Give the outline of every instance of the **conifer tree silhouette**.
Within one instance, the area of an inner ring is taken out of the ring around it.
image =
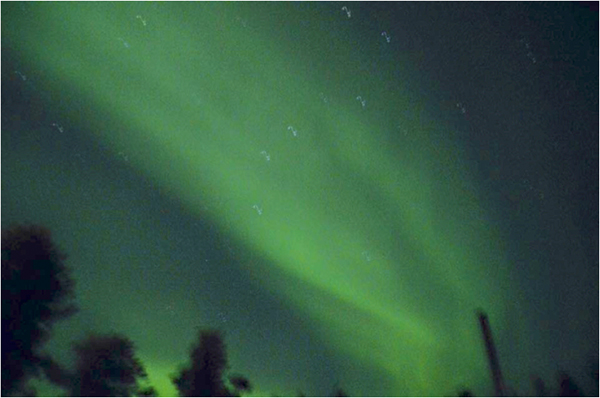
[[[584,396],[579,388],[575,383],[571,377],[565,372],[561,371],[558,375],[559,387],[559,391],[558,396],[563,397],[577,397]]]
[[[82,342],[76,344],[74,348],[77,355],[77,360],[75,372],[75,376],[71,385],[71,396],[134,396],[141,393],[150,395],[156,392],[151,388],[141,390],[139,382],[148,377],[140,361],[135,356],[133,343],[126,337],[115,334],[107,336],[92,335]]]
[[[199,334],[198,344],[193,349],[191,353],[191,366],[180,371],[179,375],[172,379],[181,396],[230,396],[232,395],[225,386],[223,378],[227,365],[227,361],[224,342],[219,331],[215,330],[202,330]]]
[[[244,393],[250,393],[252,390],[252,386],[248,379],[241,375],[233,375],[229,377],[229,381],[232,386],[234,391],[234,395],[240,396]]]
[[[70,277],[69,270],[64,263],[66,256],[59,251],[52,241],[50,232],[41,226],[14,226],[2,232],[1,244],[2,258],[2,395],[18,393],[29,394],[31,390],[26,387],[27,380],[34,376],[39,376],[41,359],[46,356],[41,353],[41,348],[49,339],[52,326],[57,321],[68,317],[78,310],[72,302],[74,295],[74,283]]]
[[[178,390],[181,396],[236,396],[242,393],[251,391],[251,385],[246,377],[238,375],[233,375],[228,378],[233,388],[229,388],[225,383],[225,372],[228,367],[225,345],[221,333],[217,330],[201,330],[199,333],[198,343],[192,348],[191,355],[191,363],[189,367],[181,369],[178,375],[172,377],[172,381]]]

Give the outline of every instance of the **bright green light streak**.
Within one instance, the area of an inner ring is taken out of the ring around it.
[[[483,213],[475,199],[462,193],[469,177],[451,147],[435,148],[420,126],[408,126],[417,142],[400,151],[383,147],[377,123],[368,121],[354,110],[339,108],[328,112],[313,94],[322,91],[319,79],[300,76],[277,45],[277,36],[269,42],[234,23],[237,15],[228,7],[204,7],[186,22],[173,12],[151,20],[143,31],[129,7],[55,5],[42,7],[45,23],[27,33],[24,46],[30,59],[37,59],[44,68],[125,123],[126,131],[98,130],[99,136],[119,151],[130,153],[130,163],[173,190],[195,212],[206,207],[218,224],[261,254],[286,275],[290,283],[282,286],[266,272],[258,272],[268,286],[313,318],[333,345],[357,360],[377,366],[410,386],[412,394],[441,394],[431,380],[451,386],[458,382],[437,365],[439,354],[450,352],[466,364],[466,371],[478,376],[485,372],[472,315],[473,307],[481,305],[493,313],[503,300],[492,279],[485,274],[486,262],[503,262],[493,246],[477,249],[496,238],[487,226],[470,215]],[[441,290],[428,302],[414,303],[413,273],[424,273]],[[436,315],[436,299],[447,296],[458,302],[457,313]],[[443,181],[435,171],[442,169],[451,180]],[[289,124],[299,130],[296,138],[286,129]],[[453,198],[465,198],[460,209]],[[268,162],[261,152],[266,151],[272,159]],[[444,326],[452,325],[451,337]],[[438,197],[443,191],[448,203]],[[145,158],[135,153],[153,154]],[[451,321],[437,320],[447,315]],[[119,38],[129,42],[127,49]],[[62,32],[54,37],[48,32]],[[262,208],[260,216],[254,206]]]

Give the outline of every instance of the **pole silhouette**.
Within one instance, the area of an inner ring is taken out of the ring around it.
[[[487,315],[482,311],[478,311],[477,314],[482,331],[488,357],[492,378],[494,385],[496,396],[500,397],[504,396],[503,380],[499,364],[497,355],[490,328]]]

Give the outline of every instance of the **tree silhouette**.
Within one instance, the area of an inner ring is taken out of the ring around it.
[[[252,387],[248,379],[243,376],[239,375],[233,375],[228,378],[230,383],[233,387],[234,391],[234,395],[240,396],[244,393],[249,393],[252,391]]]
[[[348,396],[345,391],[341,388],[337,388],[333,393],[332,396],[335,397],[348,397]]]
[[[544,382],[540,377],[536,375],[532,375],[531,377],[531,381],[533,385],[536,397],[544,397],[549,395]]]
[[[49,338],[51,328],[56,321],[67,317],[78,311],[72,301],[74,297],[74,283],[64,262],[66,258],[53,244],[50,233],[47,229],[37,226],[14,226],[2,232],[1,246],[2,259],[2,395],[14,393],[29,394],[33,391],[24,385],[30,377],[39,375],[41,356],[40,349]]]
[[[227,361],[224,342],[219,331],[213,330],[200,331],[198,345],[191,351],[191,367],[181,370],[180,375],[172,379],[181,396],[231,396],[223,381],[224,372],[227,366]]]
[[[71,395],[76,396],[132,396],[140,394],[155,394],[154,388],[141,389],[138,383],[141,379],[146,379],[147,375],[140,361],[135,356],[133,343],[124,336],[116,335],[104,336],[92,335],[82,342],[75,345],[74,349],[77,355],[75,375],[71,387]]]
[[[558,396],[563,397],[578,397],[583,396],[582,392],[572,379],[567,373],[563,372],[559,372],[558,376],[559,384],[559,392]]]
[[[333,392],[331,394],[332,397],[346,397],[348,396],[346,392],[340,387],[338,382],[336,382],[334,386]]]
[[[224,374],[227,368],[227,359],[225,345],[220,332],[216,330],[200,330],[199,337],[197,345],[191,350],[191,366],[180,370],[179,375],[173,377],[172,380],[179,392],[181,396],[234,396],[243,392],[250,391],[251,387],[250,383],[245,377],[237,375],[231,377],[230,382],[233,386],[233,392],[226,386],[224,380]]]

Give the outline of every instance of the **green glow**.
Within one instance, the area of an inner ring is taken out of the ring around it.
[[[178,394],[176,388],[171,382],[169,375],[176,373],[176,369],[173,369],[173,364],[149,357],[144,357],[142,352],[140,358],[144,364],[146,370],[149,376],[149,383],[163,396],[177,396]]]
[[[408,395],[447,395],[457,384],[479,384],[488,374],[479,338],[473,310],[481,306],[501,323],[505,275],[488,275],[486,268],[500,268],[503,260],[494,231],[478,217],[486,212],[470,185],[468,169],[460,163],[460,150],[444,139],[436,144],[431,136],[444,126],[425,126],[399,118],[397,109],[408,109],[410,92],[395,93],[384,109],[364,110],[350,96],[345,103],[324,105],[317,94],[331,91],[332,83],[317,75],[308,75],[297,65],[310,60],[290,59],[284,43],[265,35],[266,29],[246,29],[235,21],[240,12],[230,5],[162,5],[164,10],[147,17],[148,27],[141,28],[132,4],[37,4],[35,13],[45,17],[22,36],[24,54],[57,79],[55,90],[66,85],[95,106],[99,114],[82,116],[97,124],[104,119],[121,121],[127,130],[102,129],[94,132],[115,151],[129,153],[129,164],[170,190],[197,216],[208,214],[241,243],[261,254],[266,262],[251,270],[265,285],[307,317],[330,345],[359,363],[379,368],[398,384],[385,387],[389,395],[408,387]],[[164,375],[173,371],[172,365],[146,358],[150,376],[163,395],[175,392]],[[411,131],[401,150],[387,145],[385,127],[390,121]],[[358,381],[347,380],[342,384],[355,394],[370,394]],[[445,302],[435,302],[430,293],[415,290],[429,279],[432,291]],[[339,64],[359,55],[339,50]],[[260,17],[276,26],[276,14]],[[299,131],[296,138],[286,129],[289,124]],[[128,41],[127,49],[118,38]],[[268,162],[261,151],[271,155]]]

